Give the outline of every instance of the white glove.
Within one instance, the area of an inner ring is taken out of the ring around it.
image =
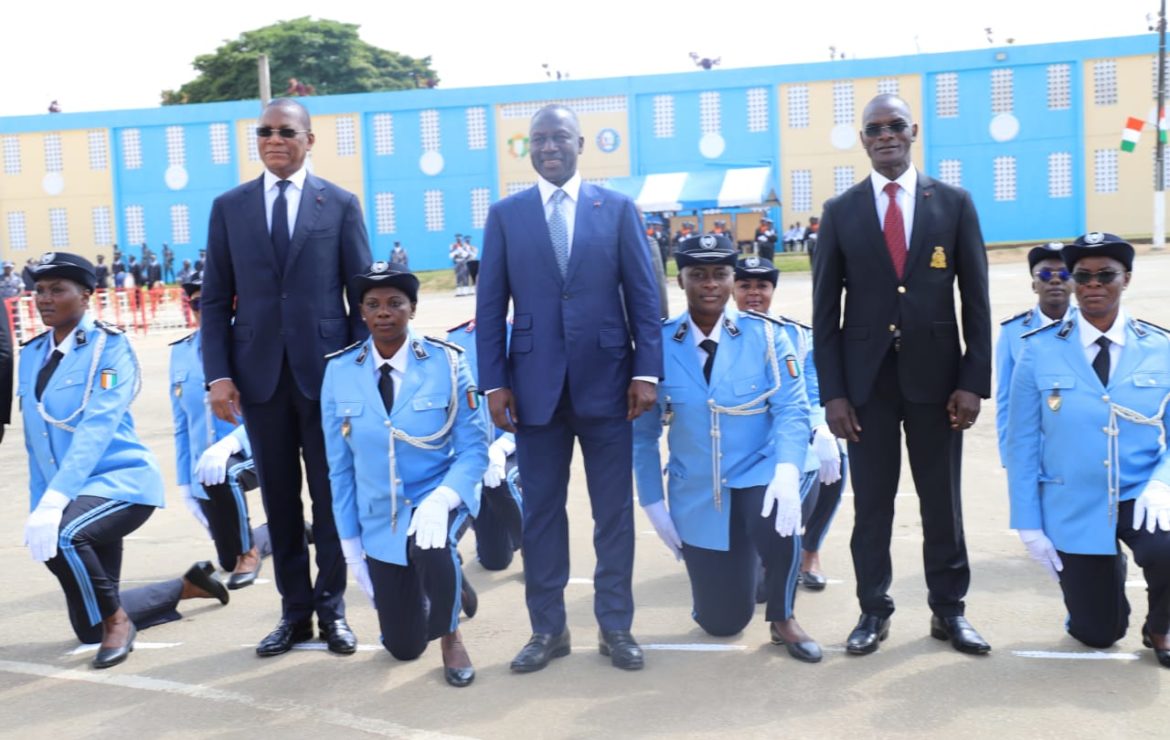
[[[677,560],[682,560],[682,541],[664,504],[661,500],[641,507],[650,521],[659,537]]]
[[[502,436],[496,440],[492,442],[488,449],[488,466],[483,477],[483,485],[488,488],[498,487],[506,478],[506,457],[515,450],[515,442],[507,436]]]
[[[448,539],[448,513],[459,505],[461,500],[458,494],[447,486],[439,486],[415,508],[406,536],[415,535],[415,543],[421,549],[438,549],[446,546]]]
[[[58,548],[59,529],[64,510],[71,500],[67,495],[49,488],[42,496],[36,508],[30,513],[25,526],[25,543],[28,547],[34,561],[45,562],[56,556]]]
[[[835,437],[829,429],[828,424],[823,424],[816,427],[812,444],[814,452],[820,462],[819,479],[820,483],[828,485],[836,482],[841,479],[840,460],[840,450]]]
[[[212,445],[202,454],[196,468],[196,476],[202,485],[216,485],[224,483],[226,479],[227,463],[230,456],[239,452],[242,448],[240,441],[234,435],[229,435]]]
[[[1144,518],[1146,531],[1152,533],[1159,529],[1165,531],[1170,531],[1170,487],[1160,481],[1152,480],[1147,485],[1144,491],[1135,501],[1133,515],[1133,530],[1141,530]]]
[[[376,607],[374,600],[374,592],[368,569],[368,565],[365,559],[361,542],[359,537],[341,539],[343,554],[348,569],[352,573],[360,588],[370,601],[371,605]]]
[[[207,530],[210,537],[209,523],[203,510],[198,500],[192,495],[190,485],[178,485],[179,492],[186,507],[197,521]]]
[[[797,533],[800,527],[801,519],[800,484],[800,471],[790,463],[781,463],[776,466],[774,477],[766,488],[761,516],[767,518],[775,507],[777,512],[775,526],[777,533],[782,537],[789,537]]]
[[[1044,534],[1043,530],[1035,529],[1022,529],[1017,531],[1030,556],[1048,571],[1055,581],[1059,581],[1059,573],[1063,568],[1063,564],[1051,540]]]

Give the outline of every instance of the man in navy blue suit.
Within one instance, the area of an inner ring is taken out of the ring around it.
[[[510,665],[515,672],[535,671],[571,651],[562,592],[569,578],[568,521],[565,509],[574,437],[582,447],[594,521],[595,573],[595,615],[600,627],[599,650],[621,669],[640,669],[644,655],[630,632],[633,614],[631,577],[634,548],[632,474],[632,420],[654,406],[662,362],[659,297],[641,220],[632,201],[621,194],[581,182],[576,163],[584,144],[576,114],[563,105],[549,105],[534,114],[528,135],[532,162],[539,176],[538,185],[492,205],[486,225],[477,297],[479,383],[486,391],[494,424],[516,434],[518,463],[525,486],[523,543],[527,605],[534,634]],[[514,309],[510,347],[507,343],[506,321],[510,300]]]
[[[266,107],[256,130],[259,151],[267,172],[215,199],[211,213],[202,299],[204,365],[212,408],[218,417],[232,422],[245,417],[260,481],[271,536],[277,585],[283,599],[280,624],[256,646],[259,656],[278,655],[313,637],[312,614],[317,613],[321,635],[334,653],[352,654],[357,642],[344,617],[346,570],[334,521],[319,403],[326,356],[365,336],[356,294],[346,286],[352,276],[365,272],[372,260],[360,205],[355,195],[308,173],[304,161],[314,142],[308,110],[294,100],[275,99]],[[312,501],[312,535],[316,550],[317,580],[312,582],[301,498],[301,456]]]

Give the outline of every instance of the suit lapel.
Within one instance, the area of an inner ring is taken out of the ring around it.
[[[583,247],[587,240],[586,235],[591,232],[592,221],[596,213],[600,212],[602,200],[601,195],[594,186],[582,182],[579,189],[575,212],[573,240],[570,246],[570,257],[566,273],[566,283],[571,280],[580,262],[586,258]]]
[[[535,185],[520,195],[518,204],[525,231],[530,237],[527,242],[536,253],[534,257],[543,268],[544,273],[555,276],[558,283],[563,285],[564,279],[556,262],[539,187]]]
[[[271,264],[280,272],[279,267],[276,263],[275,251],[268,228],[264,189],[263,186],[264,178],[262,174],[258,179],[252,181],[251,186],[243,192],[245,207],[248,212],[247,220],[251,223],[253,242]]]
[[[729,330],[726,322],[730,320],[733,326],[735,321],[725,309],[724,317],[720,320],[725,323],[722,328],[713,366],[709,386],[714,389],[720,385],[731,368],[735,367],[738,362],[743,343],[740,339],[740,331]]]
[[[297,219],[293,232],[286,263],[284,267],[284,274],[288,273],[304,245],[308,234],[315,225],[324,207],[325,201],[325,188],[322,181],[307,172],[298,212]]]
[[[876,269],[886,272],[891,279],[897,280],[892,260],[889,253],[882,228],[882,218],[877,212],[871,177],[867,177],[848,192],[850,212],[861,214],[861,218],[852,221],[862,231],[858,243],[862,245],[866,256],[872,260]]]
[[[934,181],[919,171],[915,197],[915,208],[910,245],[905,268],[904,280],[907,280],[917,265],[927,258],[925,245],[926,235],[931,227],[935,185]]]
[[[1082,382],[1087,383],[1090,387],[1105,390],[1099,378],[1086,358],[1081,342],[1078,327],[1075,323],[1067,337],[1063,341],[1066,366],[1073,369]],[[1059,332],[1064,329],[1055,329]]]
[[[704,388],[707,384],[702,374],[702,369],[691,333],[689,329],[687,333],[679,342],[669,338],[665,343],[665,352],[669,357],[674,369],[685,374],[689,376],[700,388]],[[671,370],[666,370],[666,382],[669,383],[672,376]],[[686,322],[690,321],[685,313],[679,321]]]
[[[392,418],[396,418],[408,408],[410,402],[421,387],[426,374],[425,368],[416,366],[421,364],[436,361],[433,351],[421,342],[421,338],[412,332],[408,334],[406,348],[408,353],[407,368],[404,374],[403,380],[395,395]],[[416,342],[428,356],[420,359],[415,352]]]

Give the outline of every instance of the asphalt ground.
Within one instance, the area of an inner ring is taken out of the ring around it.
[[[1146,601],[1140,573],[1131,563],[1129,593],[1135,612],[1129,635],[1111,650],[1089,650],[1064,634],[1060,589],[1026,554],[1009,526],[1006,484],[996,451],[993,403],[985,402],[979,423],[966,435],[963,477],[966,530],[973,575],[967,615],[995,648],[988,657],[968,657],[931,638],[922,573],[920,527],[909,470],[904,468],[893,541],[894,595],[898,605],[889,638],[875,655],[858,658],[846,655],[842,646],[858,615],[847,542],[854,517],[848,492],[821,554],[830,587],[798,596],[797,618],[827,650],[821,665],[803,665],[769,643],[763,611],[743,634],[723,640],[705,636],[692,621],[686,572],[666,551],[638,511],[634,633],[648,650],[645,671],[620,672],[597,654],[591,583],[593,559],[587,494],[579,455],[574,462],[570,495],[572,578],[566,594],[574,652],[535,675],[511,675],[507,664],[529,636],[520,560],[505,572],[489,573],[475,563],[472,535],[462,545],[468,574],[480,593],[479,613],[461,629],[479,674],[471,687],[459,691],[444,684],[437,643],[415,662],[399,663],[379,646],[376,615],[351,581],[348,618],[360,640],[359,652],[346,658],[328,654],[318,642],[279,657],[260,660],[252,648],[279,619],[278,596],[267,563],[256,586],[232,593],[231,604],[185,600],[182,620],[143,631],[128,663],[102,672],[89,668],[92,650],[77,652],[57,582],[20,544],[27,511],[27,463],[19,421],[9,428],[0,452],[0,574],[0,736],[27,738],[135,737],[300,738],[380,736],[432,738],[713,737],[1166,737],[1170,671],[1160,668],[1137,634]],[[195,561],[214,557],[212,545],[172,491],[170,508],[159,511],[125,543],[124,587],[179,576]],[[168,343],[183,334],[172,332],[134,336],[146,383],[133,411],[141,437],[156,453],[168,482],[175,479],[167,380]],[[1124,304],[1131,314],[1170,326],[1170,256],[1141,254]],[[1021,250],[993,254],[991,272],[992,315],[1003,318],[1033,304]],[[425,293],[414,326],[431,335],[472,316],[474,298]],[[782,275],[776,306],[784,314],[808,318],[812,296],[807,272]],[[255,523],[263,518],[257,492],[251,493]],[[672,308],[681,311],[685,298],[673,287]]]

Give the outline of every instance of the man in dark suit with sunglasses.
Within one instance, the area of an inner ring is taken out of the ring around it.
[[[275,99],[265,108],[257,129],[258,148],[267,172],[215,199],[211,214],[202,297],[204,364],[212,408],[219,418],[232,421],[245,417],[260,481],[271,537],[277,586],[283,599],[280,624],[256,646],[259,656],[278,655],[313,637],[312,615],[316,612],[321,635],[334,653],[352,654],[357,642],[345,619],[344,600],[346,568],[334,522],[319,403],[326,356],[367,335],[360,319],[357,294],[348,288],[349,279],[366,271],[372,260],[360,204],[354,195],[307,172],[304,161],[314,142],[308,110],[294,100]],[[312,536],[316,550],[317,580],[312,582],[301,495],[301,461],[303,457],[312,507]]]
[[[890,542],[901,463],[901,436],[903,427],[922,518],[925,572],[932,618],[929,634],[968,654],[985,654],[991,648],[964,618],[964,599],[970,580],[960,504],[960,471],[962,436],[978,418],[981,400],[991,395],[991,354],[987,259],[976,213],[970,195],[915,170],[910,151],[919,130],[905,101],[893,95],[878,95],[864,108],[861,142],[873,165],[872,175],[824,205],[814,262],[814,342],[822,400],[832,432],[848,441],[854,492],[855,520],[851,545],[862,616],[845,645],[851,655],[871,654],[887,636],[894,603],[888,592],[892,577]],[[956,320],[955,282],[962,297],[961,322]]]

